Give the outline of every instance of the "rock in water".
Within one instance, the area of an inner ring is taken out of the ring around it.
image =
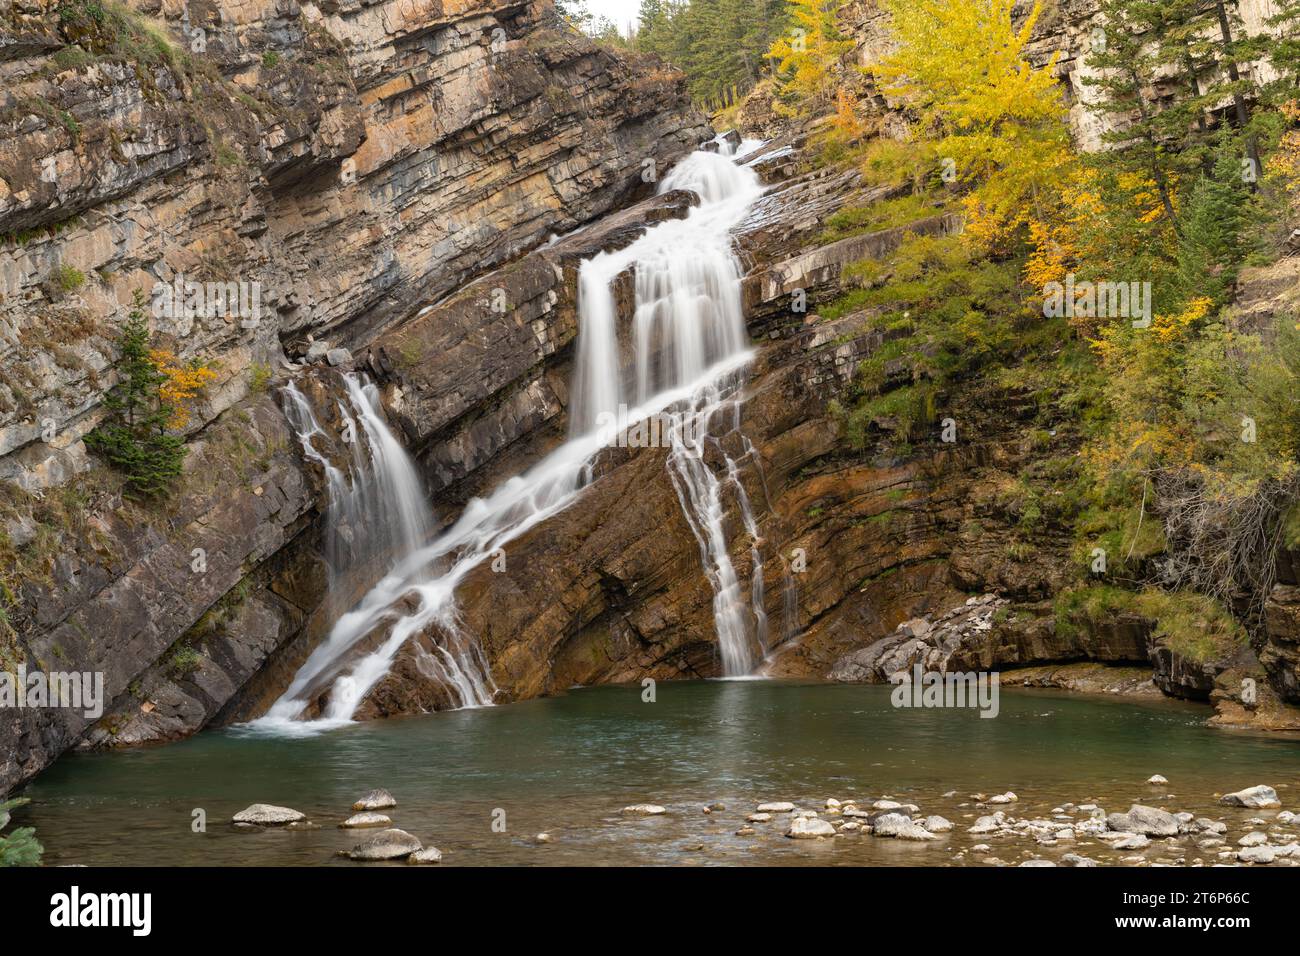
[[[1281,805],[1276,792],[1273,788],[1265,785],[1258,785],[1233,793],[1226,794],[1220,799],[1220,803],[1230,805],[1260,809],[1277,808]]]
[[[1260,864],[1272,864],[1278,855],[1277,849],[1271,846],[1255,846],[1238,851],[1236,855],[1238,860],[1242,862]]]
[[[933,815],[928,817],[922,822],[922,826],[928,831],[932,833],[938,833],[953,831],[954,825],[950,821],[943,817],[938,815]]]
[[[1159,786],[1167,785],[1168,781],[1165,777],[1159,774],[1153,774],[1147,781],[1148,785]]]
[[[823,819],[812,817],[797,817],[786,834],[787,837],[795,839],[810,839],[822,837],[834,837],[836,833],[835,827]]]
[[[375,812],[361,812],[353,815],[339,825],[342,828],[387,827],[392,825],[392,819],[383,814]]]
[[[795,805],[789,802],[773,802],[761,804],[757,808],[757,812],[766,813],[788,813],[794,811]]]
[[[1107,818],[1107,824],[1111,830],[1150,836],[1171,836],[1179,834],[1178,819],[1166,811],[1151,807],[1133,804],[1127,814],[1111,813]]]
[[[873,832],[876,837],[890,837],[904,840],[923,841],[940,839],[937,835],[916,824],[908,817],[899,813],[885,813],[873,819]]]
[[[625,815],[639,815],[648,816],[665,814],[667,809],[661,806],[652,804],[637,804],[625,807],[620,812]]]
[[[418,850],[410,855],[407,859],[408,864],[436,864],[441,862],[442,858],[441,851],[436,848],[430,847]]]
[[[369,811],[386,809],[397,806],[396,800],[386,789],[373,789],[352,804],[353,811]]]
[[[289,824],[305,819],[305,814],[290,808],[264,804],[253,804],[235,815],[232,820],[236,823],[253,824],[264,826]]]
[[[371,861],[390,860],[404,858],[422,849],[422,843],[412,835],[402,830],[393,828],[382,830],[353,848],[348,855],[352,860]]]

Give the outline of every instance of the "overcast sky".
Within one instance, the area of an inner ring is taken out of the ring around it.
[[[585,0],[587,7],[595,16],[609,18],[622,32],[627,33],[628,24],[634,22],[640,5],[640,0]]]

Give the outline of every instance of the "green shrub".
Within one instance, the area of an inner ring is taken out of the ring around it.
[[[186,451],[184,439],[167,431],[174,412],[162,399],[160,389],[168,380],[151,355],[143,294],[138,292],[119,341],[120,356],[113,365],[121,379],[104,400],[109,416],[85,438],[87,446],[106,459],[126,477],[128,495],[147,497],[162,496],[181,473]]]
[[[16,828],[7,836],[0,835],[0,867],[39,866],[44,850],[42,846],[35,838],[35,829],[30,827]],[[29,798],[18,798],[0,803],[0,832],[6,827],[10,820],[10,811],[29,802]]]

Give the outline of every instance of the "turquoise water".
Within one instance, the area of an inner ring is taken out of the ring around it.
[[[267,739],[234,730],[211,732],[173,745],[65,757],[25,790],[33,801],[17,822],[36,826],[50,864],[355,864],[336,856],[368,834],[337,829],[353,800],[372,787],[385,787],[398,799],[393,823],[442,850],[447,865],[528,864],[741,863],[946,864],[976,840],[963,833],[974,816],[992,811],[974,807],[970,794],[1017,792],[1016,816],[1042,816],[1068,800],[1123,811],[1134,800],[1234,821],[1248,813],[1217,806],[1216,794],[1260,783],[1277,787],[1285,808],[1300,808],[1300,741],[1207,730],[1205,707],[1162,700],[1141,703],[1044,691],[1002,690],[1000,716],[982,720],[975,711],[894,709],[888,687],[765,681],[659,683],[656,702],[644,703],[640,686],[587,688],[553,699],[363,724],[304,739]],[[827,797],[874,800],[886,794],[959,824],[953,835],[926,845],[857,836],[818,842],[784,839],[784,825],[759,824],[753,837],[733,833],[758,803],[778,799],[820,809]],[[320,830],[243,833],[230,826],[230,816],[255,801],[290,806],[306,813]],[[666,816],[633,820],[619,815],[623,806],[647,801],[668,807]],[[193,832],[194,810],[206,811],[206,832]],[[1144,783],[1155,772],[1171,781],[1158,791]],[[701,807],[716,800],[728,809],[705,815]],[[1018,847],[999,856],[1012,862],[1029,850]],[[537,832],[549,831],[554,842],[538,844]]]

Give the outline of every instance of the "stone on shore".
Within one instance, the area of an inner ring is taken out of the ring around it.
[[[394,807],[398,804],[391,794],[386,789],[374,789],[365,794],[353,804],[351,809],[355,811],[375,811]]]
[[[356,845],[348,854],[350,859],[363,861],[378,861],[405,858],[422,849],[422,843],[412,835],[402,830],[394,828],[380,831],[368,839]]]
[[[263,826],[273,826],[293,823],[305,819],[305,814],[290,808],[264,804],[254,804],[234,815],[233,822]]]
[[[1279,808],[1281,805],[1276,792],[1272,787],[1264,785],[1258,785],[1232,793],[1226,794],[1220,798],[1220,803],[1230,805],[1259,809]]]

